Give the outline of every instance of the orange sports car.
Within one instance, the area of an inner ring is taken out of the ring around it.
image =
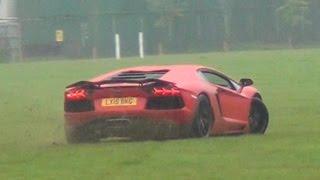
[[[242,79],[238,82],[212,68],[196,65],[172,65],[168,66],[156,66],[134,67],[110,72],[87,81],[80,81],[70,85],[66,88],[64,105],[65,113],[65,127],[67,142],[74,143],[97,141],[102,138],[113,137],[165,138],[174,137],[203,137],[214,135],[253,133],[264,134],[267,128],[269,116],[267,109],[258,90],[254,87],[252,79]]]

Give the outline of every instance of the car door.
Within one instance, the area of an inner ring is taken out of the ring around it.
[[[223,75],[222,74],[210,71],[203,71],[202,74],[206,80],[212,84],[213,86],[217,87],[217,95],[218,103],[220,107],[220,111],[225,121],[226,121],[230,123],[237,124],[241,126],[246,125],[248,121],[249,109],[251,103],[250,99],[247,98],[243,96],[239,93],[240,89],[240,88],[235,86],[235,82],[234,82]]]

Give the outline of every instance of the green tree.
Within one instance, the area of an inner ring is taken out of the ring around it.
[[[281,23],[286,29],[288,36],[288,42],[290,47],[293,47],[294,43],[294,39],[297,35],[297,34],[301,29],[303,31],[305,26],[311,24],[311,22],[308,18],[309,13],[309,1],[307,0],[285,0],[283,5],[281,6],[276,10],[279,17]]]
[[[173,22],[174,22],[176,18],[181,17],[185,14],[182,13],[186,10],[187,5],[186,1],[165,0],[164,0],[146,0],[148,9],[153,12],[160,14],[160,16],[156,22],[155,21],[155,26],[161,28],[165,28],[171,26]]]
[[[163,54],[163,44],[164,46],[166,40],[170,40],[172,36],[173,28],[176,19],[184,16],[184,12],[187,8],[188,2],[184,0],[146,0],[148,10],[159,15],[157,20],[156,20],[154,24],[157,29],[159,30],[160,34],[158,41],[158,50],[159,54]],[[164,38],[166,33],[167,34],[168,34],[167,38]]]
[[[234,2],[230,0],[219,0],[220,5],[221,7],[224,24],[223,28],[224,30],[224,34],[223,47],[224,51],[229,51],[231,45],[232,29],[231,25],[232,11],[232,6]]]

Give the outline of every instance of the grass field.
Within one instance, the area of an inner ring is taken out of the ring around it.
[[[0,64],[0,179],[320,179],[320,48],[309,50],[261,51],[165,56],[157,57],[149,57],[144,60],[134,59],[126,59],[122,61],[104,60],[35,62],[14,64]],[[116,68],[138,65],[153,64],[175,64],[192,63],[213,66],[235,78],[250,77],[254,79],[257,87],[259,87],[270,112],[270,125],[267,134],[263,136],[214,137],[213,138],[163,141],[128,142],[114,141],[95,144],[67,145],[64,138],[63,123],[63,90],[66,85],[77,80],[87,79]]]

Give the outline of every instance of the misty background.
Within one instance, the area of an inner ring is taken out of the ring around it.
[[[139,31],[144,34],[144,48],[145,54],[150,55],[180,53],[190,53],[258,49],[301,48],[320,47],[320,0],[314,0],[172,0],[31,0],[0,0],[0,62],[27,61],[36,58],[62,59],[106,58],[115,56],[115,34],[119,34],[121,46],[121,56],[139,56]]]

